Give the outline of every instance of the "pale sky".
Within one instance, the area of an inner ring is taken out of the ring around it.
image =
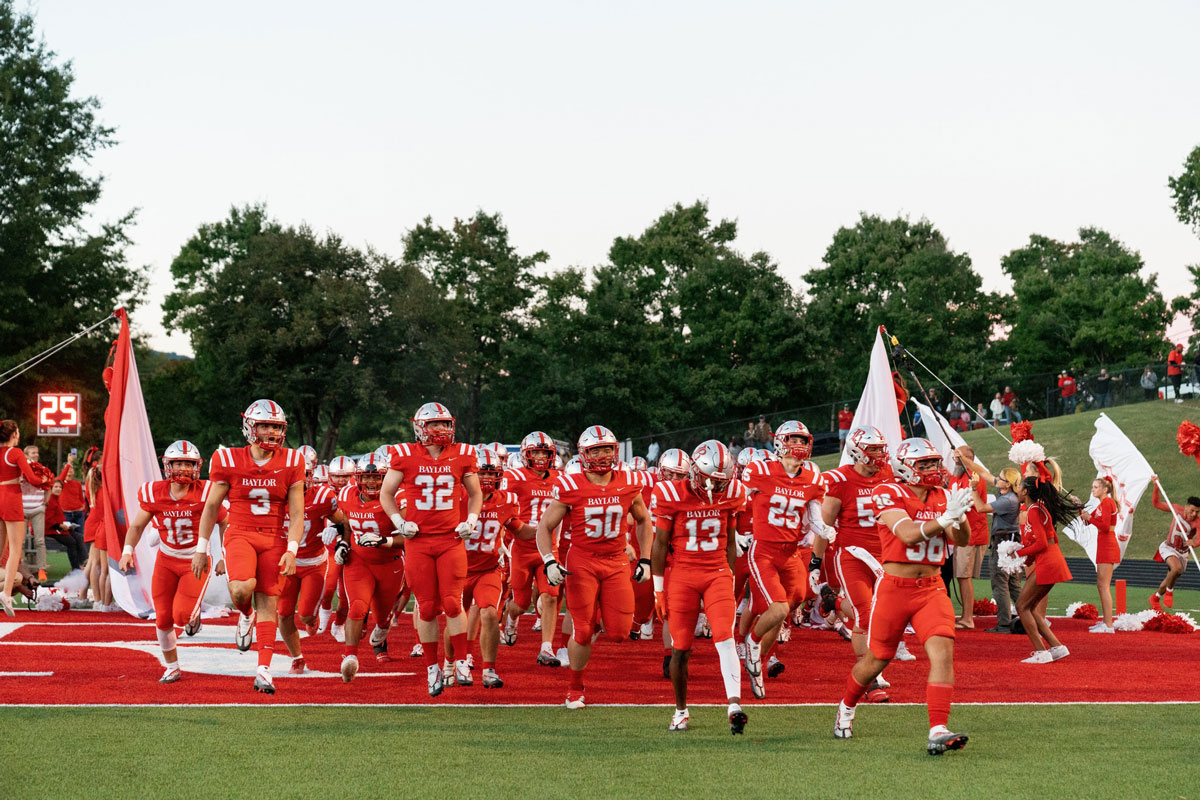
[[[402,233],[428,215],[442,225],[481,209],[501,212],[520,251],[547,250],[554,268],[603,263],[614,236],[638,234],[672,203],[707,199],[713,216],[738,220],[740,250],[768,250],[794,285],[819,262],[837,227],[854,223],[859,212],[929,218],[973,262],[987,289],[1007,289],[999,259],[1035,233],[1071,240],[1081,225],[1102,226],[1140,252],[1168,298],[1191,290],[1185,265],[1200,263],[1200,239],[1173,217],[1166,183],[1200,139],[1195,60],[1200,4],[1183,2],[837,3],[633,3],[162,2],[43,0],[28,3],[50,48],[75,62],[77,94],[96,94],[121,143],[94,160],[108,180],[98,220],[140,207],[130,259],[153,269],[151,298],[133,321],[159,349],[191,352],[185,337],[163,331],[159,304],[170,287],[169,262],[201,223],[222,220],[231,205],[262,201],[280,221],[338,232],[350,243],[400,255]]]

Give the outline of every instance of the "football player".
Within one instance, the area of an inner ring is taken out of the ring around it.
[[[562,474],[555,485],[553,502],[540,519],[535,536],[550,584],[559,585],[567,575],[566,598],[574,628],[568,649],[571,678],[565,706],[570,709],[584,708],[584,672],[591,653],[597,604],[603,624],[603,638],[619,642],[627,636],[632,623],[634,602],[624,535],[626,514],[631,514],[637,524],[641,553],[649,555],[652,545],[653,522],[641,496],[642,473],[615,470],[619,444],[613,432],[601,426],[591,426],[579,438],[577,445],[583,475]],[[572,540],[566,565],[560,565],[553,553],[553,531],[569,513],[571,521]],[[634,580],[640,583],[650,579],[650,558],[642,557],[635,568]]]
[[[277,632],[276,613],[281,578],[295,573],[295,561],[304,529],[304,498],[305,464],[298,451],[286,447],[287,420],[282,409],[271,400],[261,399],[251,404],[242,415],[242,430],[249,446],[236,449],[220,448],[213,454],[209,471],[211,487],[202,512],[192,564],[194,574],[199,580],[208,570],[208,540],[224,499],[229,498],[229,528],[223,540],[231,597],[240,614],[236,628],[236,642],[239,650],[248,650],[254,637],[258,642],[258,666],[253,688],[268,695],[276,693],[269,667]],[[285,518],[288,526],[283,536]]]
[[[530,606],[532,590],[537,589],[537,607],[541,620],[542,644],[536,661],[540,665],[554,667],[561,666],[553,648],[559,600],[559,589],[549,583],[542,568],[536,541],[536,528],[541,516],[552,502],[553,488],[560,472],[554,468],[556,448],[552,439],[544,432],[534,431],[522,440],[520,453],[524,467],[509,469],[503,476],[501,488],[514,493],[518,497],[521,517],[524,524],[511,544],[510,573],[511,598],[506,608],[502,641],[511,647],[517,640],[517,619]]]
[[[821,520],[821,500],[824,494],[817,467],[810,460],[813,438],[802,422],[790,420],[781,424],[775,431],[775,453],[778,460],[752,460],[744,470],[743,478],[750,495],[753,537],[747,554],[751,589],[751,613],[758,617],[745,640],[745,664],[755,698],[763,698],[762,654],[769,652],[795,602],[803,599],[808,586],[805,565],[795,556],[805,535],[834,536]]]
[[[344,627],[347,617],[349,604],[342,579],[342,567],[333,557],[336,539],[339,535],[334,526],[327,526],[321,536],[327,552],[325,579],[320,603],[318,633],[324,633],[329,627],[332,618],[333,624],[330,632],[337,641],[344,642]],[[331,460],[329,467],[329,485],[336,495],[352,480],[355,470],[354,461],[346,456],[338,456]],[[333,597],[337,594],[339,604],[335,616],[332,606]]]
[[[893,656],[907,626],[911,623],[930,660],[927,690],[929,729],[926,751],[933,756],[965,747],[968,736],[951,732],[947,726],[953,691],[953,648],[955,633],[955,612],[940,574],[948,542],[962,547],[971,535],[964,513],[973,506],[969,488],[942,489],[946,479],[942,455],[926,439],[912,438],[902,441],[890,462],[895,481],[878,485],[872,491],[878,534],[882,542],[882,577],[877,584],[868,622],[868,652],[853,666],[835,718],[834,737],[851,739],[856,704]]]
[[[733,521],[747,501],[745,487],[733,479],[737,468],[727,448],[715,439],[700,444],[692,453],[689,479],[659,482],[652,495],[651,506],[656,532],[653,548],[652,566],[655,601],[659,616],[670,626],[673,645],[670,672],[677,706],[668,730],[687,730],[689,721],[687,698],[688,667],[694,632],[702,602],[709,619],[728,702],[727,713],[733,735],[742,733],[748,718],[740,706],[740,671],[733,635],[735,607],[732,570],[736,554]],[[671,555],[670,573],[666,572],[668,550]]]
[[[173,683],[181,679],[175,626],[184,626],[189,636],[200,630],[200,606],[211,575],[207,568],[199,578],[192,573],[191,564],[196,549],[198,524],[212,484],[200,479],[202,456],[194,444],[180,439],[166,448],[162,459],[166,480],[144,483],[137,492],[139,509],[127,531],[119,568],[127,573],[134,564],[134,550],[147,524],[152,522],[158,534],[159,542],[151,584],[157,634],[166,668],[159,683]],[[227,525],[228,508],[222,504],[216,518],[223,535]],[[218,559],[216,574],[224,574],[224,562]]]
[[[408,541],[405,546],[405,578],[416,600],[419,616],[418,637],[422,645],[430,697],[443,692],[443,675],[438,663],[438,609],[443,610],[458,659],[454,666],[459,683],[472,680],[466,659],[466,615],[462,607],[462,592],[468,568],[464,541],[474,532],[482,502],[475,449],[469,444],[455,443],[455,418],[445,406],[432,402],[421,405],[412,421],[416,443],[395,445],[379,499],[395,526]],[[405,517],[401,515],[394,496],[402,487],[408,500]],[[465,499],[466,513],[462,514]]]

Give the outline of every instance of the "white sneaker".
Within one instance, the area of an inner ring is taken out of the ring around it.
[[[905,642],[902,640],[898,643],[895,660],[905,662],[916,660],[916,656],[910,653],[907,648]]]
[[[689,713],[687,709],[676,709],[674,713],[668,731],[684,731],[688,729]]]
[[[562,647],[557,650],[555,654],[560,666],[569,668],[570,666],[568,648]]]
[[[735,646],[736,653],[739,660],[744,661],[746,657],[747,650],[746,645],[744,641],[738,641]]]
[[[389,632],[390,629],[376,625],[372,630],[369,637],[369,642],[373,647],[386,643]]]
[[[653,638],[654,629],[653,620],[648,620],[640,626],[640,638],[643,640],[648,640]]]
[[[473,678],[468,664],[466,659],[456,659],[454,666],[454,674],[456,686],[471,686],[473,683]]]
[[[177,682],[181,679],[181,671],[178,662],[167,666],[164,673],[158,682],[160,683],[167,684]]]
[[[339,643],[345,643],[345,626],[334,623],[331,627],[331,636]]]
[[[500,688],[504,686],[503,682],[494,669],[489,668],[483,670],[482,677],[482,684],[485,689]]]
[[[320,608],[318,612],[318,617],[319,621],[317,633],[321,634],[325,633],[329,626],[333,613],[332,609],[328,609]]]
[[[1032,652],[1030,657],[1026,659],[1023,659],[1021,663],[1034,664],[1045,664],[1050,663],[1054,660],[1049,650],[1038,650]]]
[[[833,730],[833,737],[840,739],[849,739],[853,737],[852,728],[856,709],[847,707],[841,702],[839,702],[835,718],[835,724]]]
[[[542,627],[540,615],[536,615],[532,627],[532,632],[540,632],[542,629]]]
[[[251,614],[247,616],[239,612],[235,633],[235,641],[238,650],[244,652],[249,650],[253,641],[254,628],[256,620],[256,611],[252,610]]]
[[[517,623],[517,619],[509,617],[506,621],[500,637],[501,643],[507,646],[511,646],[515,645],[518,636]]]
[[[1068,648],[1064,645],[1060,645],[1055,647],[1050,648],[1049,652],[1052,660],[1056,661],[1066,657],[1070,654]]]
[[[340,668],[341,675],[344,682],[348,683],[352,682],[359,668],[359,664],[357,656],[353,654],[348,654],[343,657]]]
[[[416,658],[424,655],[422,642],[417,642],[412,649],[410,653],[410,657]]]
[[[428,693],[432,697],[436,697],[442,693],[444,686],[442,669],[435,664],[427,666]]]
[[[1115,634],[1115,627],[1110,626],[1106,626],[1102,624],[1098,627],[1094,627],[1090,629],[1090,633],[1111,634]]]
[[[275,689],[269,668],[265,666],[259,666],[257,669],[253,687],[257,692],[274,695]]]
[[[750,676],[754,677],[761,675],[761,644],[752,640],[752,634],[747,634],[745,639],[746,651],[744,662],[745,669]]]

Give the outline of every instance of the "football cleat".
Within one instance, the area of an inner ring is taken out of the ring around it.
[[[960,750],[964,748],[968,741],[968,736],[964,734],[958,734],[947,731],[945,733],[931,734],[927,744],[927,753],[930,755],[940,755],[949,750]]]
[[[454,668],[448,661],[444,661],[441,671],[443,686],[448,688],[456,685]]]
[[[455,684],[459,686],[472,686],[473,680],[468,662],[464,659],[455,660],[454,669]]]
[[[235,641],[238,650],[244,652],[249,650],[253,642],[254,629],[256,620],[256,611],[252,611],[249,616],[239,613],[237,623],[235,630]]]
[[[738,641],[735,647],[736,653],[739,660],[744,661],[746,657],[746,653],[747,649],[744,641]]]
[[[483,669],[482,684],[485,689],[502,688],[504,684],[502,679],[499,677],[494,669]]]
[[[837,620],[834,624],[834,629],[844,641],[852,641],[852,636],[851,632],[841,620]]]
[[[345,624],[338,624],[335,622],[331,627],[330,631],[333,638],[339,643],[345,643]]]
[[[532,632],[540,632],[542,629],[541,617],[536,615],[532,627]]]
[[[745,638],[746,652],[744,660],[744,665],[748,674],[753,677],[761,675],[761,648],[760,643],[754,641],[751,633]]]
[[[323,634],[328,628],[333,615],[332,609],[320,608],[318,612],[318,621],[317,634]]]
[[[865,702],[873,704],[881,704],[890,702],[890,697],[885,690],[878,688],[871,688],[865,693],[864,698]]]
[[[760,700],[765,698],[765,689],[763,681],[763,676],[760,674],[751,676],[749,681],[752,692],[755,698]]]
[[[785,621],[780,630],[777,639],[778,642],[785,643],[790,641],[790,625]]]
[[[444,688],[443,673],[441,669],[435,664],[427,666],[428,693],[431,697],[435,697],[441,694]]]
[[[688,724],[690,716],[687,709],[676,709],[674,713],[668,731],[686,731],[688,728]]]
[[[839,702],[837,709],[833,731],[834,738],[843,739],[849,739],[853,737],[852,729],[855,713],[855,709],[846,707],[842,702]]]
[[[306,664],[304,656],[302,655],[297,657],[293,658],[289,669],[289,674],[297,675],[302,674],[306,671]]]
[[[562,647],[557,650],[555,654],[560,666],[565,667],[569,667],[570,665],[569,653],[568,648]]]
[[[385,638],[380,644],[371,644],[378,663],[385,663],[391,661],[388,652],[388,645]]]
[[[555,656],[550,643],[543,643],[542,647],[536,659],[536,663],[543,666],[552,667],[560,667],[560,660]]]
[[[1038,650],[1032,652],[1029,658],[1023,659],[1021,663],[1034,664],[1045,664],[1050,663],[1054,660],[1049,650]]]
[[[346,684],[352,682],[357,673],[359,668],[359,664],[357,656],[353,654],[347,654],[343,656],[340,668],[340,672],[343,680]]]
[[[652,639],[654,635],[654,631],[653,620],[651,619],[642,624],[639,632],[641,639],[646,640]]]
[[[731,728],[731,734],[736,735],[743,734],[745,726],[748,720],[747,714],[736,704],[730,704],[728,711],[728,716]]]
[[[275,694],[275,689],[272,677],[268,667],[264,666],[258,666],[253,686],[255,691],[266,694]]]
[[[473,671],[475,667],[475,665],[472,654],[468,653],[465,659],[465,661],[469,669]]]
[[[701,611],[698,616],[696,626],[694,632],[694,638],[712,639],[712,632],[706,614]]]
[[[778,659],[774,654],[769,659],[767,667],[767,677],[772,678],[776,678],[784,672],[785,668],[785,664]]]
[[[585,707],[584,692],[571,689],[568,692],[565,703],[566,709],[581,709]]]
[[[422,642],[417,642],[412,649],[410,653],[410,657],[414,658],[421,657],[424,655]]]
[[[630,641],[638,641],[641,639],[640,632],[640,628],[635,624],[631,629],[628,636]]]
[[[910,653],[907,648],[905,643],[902,639],[898,644],[895,657],[895,660],[905,662],[916,660],[916,656]]]
[[[891,687],[891,684],[885,679],[881,672],[869,686],[868,688],[872,688],[887,689]]]
[[[1056,661],[1066,657],[1071,653],[1065,645],[1059,645],[1050,648],[1049,652],[1052,660]]]
[[[177,682],[181,679],[181,670],[178,663],[167,665],[165,672],[160,678],[158,682],[163,684],[167,684]]]
[[[190,619],[184,629],[184,633],[189,637],[194,636],[202,629],[202,621],[198,611],[195,616]]]
[[[500,637],[501,643],[507,646],[512,646],[516,644],[518,636],[517,623],[517,618],[509,617],[506,621]]]

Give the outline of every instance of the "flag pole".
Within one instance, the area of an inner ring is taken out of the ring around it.
[[[1190,530],[1191,526],[1185,523],[1177,514],[1164,488],[1156,475],[1154,481],[1162,495],[1164,500],[1170,509],[1176,523],[1183,530]],[[1185,542],[1192,557],[1198,568],[1200,568],[1200,558],[1198,558],[1195,550],[1187,540],[1191,537],[1186,537]]]

